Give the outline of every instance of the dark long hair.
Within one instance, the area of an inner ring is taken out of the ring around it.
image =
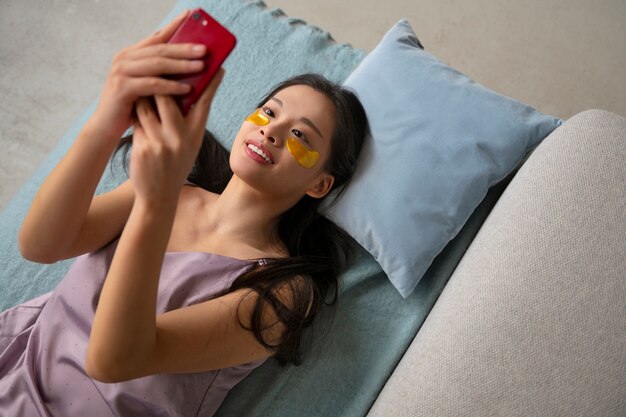
[[[344,230],[324,216],[320,209],[322,200],[306,196],[283,214],[278,225],[278,234],[288,251],[289,257],[267,259],[239,276],[223,294],[242,289],[249,289],[259,295],[248,326],[239,319],[240,325],[253,333],[258,342],[274,352],[274,356],[281,365],[301,362],[301,342],[303,330],[310,325],[324,305],[333,305],[337,300],[339,276],[351,263],[355,248],[354,241]],[[330,153],[325,165],[326,172],[335,178],[332,191],[326,198],[338,198],[351,180],[368,128],[366,114],[356,95],[351,91],[330,81],[318,74],[303,74],[289,79],[279,84],[266,95],[256,107],[260,107],[281,90],[294,85],[306,85],[328,97],[335,106],[335,129],[332,136]],[[202,145],[192,171],[188,177],[189,181],[211,192],[221,193],[232,176],[228,160],[229,154],[215,139],[210,132],[206,131]],[[267,323],[266,308],[271,308],[284,328],[281,336],[277,341],[269,340],[266,330],[277,323]],[[115,152],[124,149],[124,161],[132,138],[128,136],[122,139]],[[286,304],[280,300],[290,300]]]

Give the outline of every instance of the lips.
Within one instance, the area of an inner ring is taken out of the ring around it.
[[[246,152],[251,158],[260,163],[270,164],[274,164],[274,160],[271,152],[260,143],[251,139],[245,140],[245,148]]]

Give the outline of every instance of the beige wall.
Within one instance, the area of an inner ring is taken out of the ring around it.
[[[626,116],[626,0],[543,0],[503,1],[475,0],[469,1],[447,0],[398,1],[390,0],[350,0],[346,1],[326,0],[266,0],[267,5],[283,9],[288,15],[300,17],[309,23],[327,29],[335,39],[369,51],[374,47],[388,28],[401,18],[408,19],[426,49],[448,64],[469,75],[478,82],[495,90],[531,105],[541,111],[563,118],[568,118],[584,109],[601,108]]]

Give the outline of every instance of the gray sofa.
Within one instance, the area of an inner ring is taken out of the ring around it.
[[[602,110],[589,110],[572,117],[545,139],[519,169],[484,223],[401,361],[386,384],[369,413],[370,417],[391,416],[626,416],[626,118]]]

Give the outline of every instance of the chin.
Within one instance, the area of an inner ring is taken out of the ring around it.
[[[264,184],[265,179],[258,168],[251,163],[243,159],[231,158],[230,165],[233,175],[253,188],[262,192],[267,188],[267,184]]]

